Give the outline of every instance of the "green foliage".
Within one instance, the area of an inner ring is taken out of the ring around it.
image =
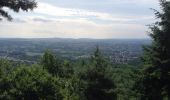
[[[161,6],[162,12],[159,12],[155,10],[154,9],[156,17],[161,21],[156,22],[154,25],[150,26],[151,31],[150,35],[153,40],[153,41],[152,45],[144,48],[145,52],[143,58],[144,64],[143,74],[138,82],[139,86],[138,88],[138,92],[141,93],[141,100],[159,100],[170,99],[170,52],[170,33],[169,35],[170,29],[170,1],[162,0],[160,0],[160,4]]]
[[[60,68],[59,70],[60,65],[58,61],[54,55],[51,51],[47,50],[44,54],[42,58],[41,57],[41,62],[40,62],[44,69],[46,69],[50,74],[55,75],[59,75],[60,71],[59,72]]]
[[[1,83],[0,84],[0,99],[7,100],[43,100],[62,100],[61,97],[61,95],[59,91],[59,86],[60,86],[57,78],[51,76],[47,71],[36,65],[28,67],[24,66],[18,67],[10,74],[3,78]]]
[[[12,20],[12,19],[11,15],[7,14],[9,13],[4,10],[3,11],[3,7],[6,7],[14,11],[15,12],[19,12],[20,10],[27,11],[30,9],[31,10],[33,10],[36,6],[36,2],[33,0],[1,0],[0,3],[0,16],[7,18],[8,20]]]
[[[137,100],[138,95],[132,88],[139,75],[137,68],[125,65],[120,66],[116,65],[111,65],[108,60],[104,57],[98,47],[90,59],[82,59],[78,62],[70,62],[65,60],[61,60],[57,59],[55,55],[51,51],[46,51],[42,57],[41,61],[39,65],[26,66],[22,65],[18,67],[13,65],[8,61],[4,60],[0,60],[0,70],[1,74],[0,81],[0,99],[10,100],[13,99],[22,100],[20,99],[27,100],[84,100]]]
[[[45,69],[51,74],[55,76],[58,76],[62,78],[68,78],[72,76],[74,72],[74,70],[70,62],[66,60],[63,61],[56,58],[56,57],[51,51],[47,50],[42,57],[40,63],[43,67]]]
[[[139,98],[139,94],[136,93],[133,88],[134,88],[134,86],[136,82],[140,76],[139,68],[133,66],[125,65],[114,65],[113,69],[112,70],[113,75],[112,76],[116,86],[118,87],[116,87],[117,99],[120,100],[138,100]],[[135,87],[136,89],[136,86]]]
[[[72,78],[65,80],[65,84],[63,89],[62,92],[64,95],[64,99],[62,100],[86,100],[84,94],[84,90],[86,86],[86,84],[77,76],[72,76]]]
[[[13,68],[11,63],[7,60],[3,59],[0,59],[0,81],[1,79],[1,78],[5,77],[7,75],[11,72]]]
[[[106,69],[109,67],[107,63],[100,53],[99,48],[97,48],[93,56],[92,56],[90,64],[86,66],[86,70],[84,72],[80,73],[79,74],[81,80],[85,82],[87,86],[86,87],[84,90],[84,94],[86,99],[89,100],[115,100],[117,96],[116,97],[115,88],[116,87],[113,81],[109,75],[110,74],[108,70]]]
[[[60,77],[68,79],[69,78],[73,76],[74,72],[74,70],[72,64],[68,61],[65,60],[61,65],[60,68]]]

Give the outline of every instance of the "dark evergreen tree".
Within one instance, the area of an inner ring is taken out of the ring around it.
[[[1,21],[2,17],[8,18],[6,19],[11,20],[12,20],[12,19],[11,15],[7,14],[9,13],[2,8],[5,7],[6,7],[12,10],[13,10],[13,11],[18,13],[20,10],[27,11],[30,9],[31,10],[32,10],[36,7],[36,3],[35,0],[0,0],[0,17],[1,15],[0,19]]]
[[[108,65],[108,64],[102,55],[99,49],[100,48],[97,48],[94,54],[91,59],[92,64],[88,65],[87,69],[83,74],[81,78],[82,79],[85,81],[86,81],[86,87],[84,91],[85,97],[88,100],[116,100],[116,96],[117,98],[115,91],[115,85],[112,79],[109,75],[110,74],[108,70],[107,70],[109,66]]]
[[[162,12],[159,12],[155,10],[155,14],[159,21],[155,23],[156,24],[150,26],[151,31],[150,35],[153,41],[152,45],[144,48],[145,52],[143,58],[144,64],[145,66],[143,70],[143,75],[138,83],[138,90],[141,94],[141,100],[170,100],[170,1],[162,0],[160,0],[160,4],[161,6]]]

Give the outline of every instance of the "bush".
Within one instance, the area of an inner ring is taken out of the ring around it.
[[[51,76],[47,71],[36,65],[29,67],[24,66],[18,67],[10,74],[3,78],[1,83],[0,84],[0,99],[11,100],[22,100],[20,99],[29,100],[39,100],[43,99],[54,100],[59,100],[63,99],[60,97],[62,97],[59,91],[59,82],[57,78]]]

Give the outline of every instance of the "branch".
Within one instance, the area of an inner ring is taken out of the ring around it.
[[[0,15],[6,18],[10,21],[12,20],[12,17],[5,11],[1,9],[0,10]],[[3,19],[1,18],[0,18],[1,21]]]

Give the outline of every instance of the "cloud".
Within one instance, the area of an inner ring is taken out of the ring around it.
[[[28,14],[23,12],[22,11],[20,15],[15,15],[14,18],[15,18],[14,22],[6,22],[0,23],[0,28],[1,32],[0,37],[18,37],[23,38],[21,37],[28,38],[58,37],[65,38],[146,38],[147,36],[144,32],[148,29],[145,27],[146,23],[149,24],[151,20],[152,22],[153,17],[149,15],[130,15],[114,13],[114,14],[110,13],[84,9],[59,7],[60,6],[55,6],[52,4],[40,2],[37,9],[35,9],[33,13],[28,13]],[[129,1],[130,0],[125,0],[119,1],[121,2],[125,1],[123,2],[125,3]],[[132,3],[137,1],[133,0],[130,2]],[[113,2],[114,0],[109,0]],[[118,1],[119,0],[115,0],[115,1],[119,2]]]
[[[55,17],[56,19],[59,18],[64,17],[62,18],[66,17],[73,18],[78,18],[76,19],[82,18],[87,19],[93,21],[93,19],[106,21],[119,22],[127,22],[137,20],[140,18],[140,20],[152,19],[154,17],[148,16],[144,16],[146,15],[140,16],[135,15],[137,16],[132,15],[134,16],[120,15],[116,14],[114,15],[107,13],[105,13],[90,11],[82,9],[65,8],[54,6],[50,4],[40,2],[37,9],[35,9],[34,13],[44,15],[53,18]]]
[[[41,2],[40,3],[39,1],[38,6],[34,11],[35,12],[27,14],[23,12],[19,15],[12,13],[14,16],[15,22],[24,23],[24,22],[26,23],[35,22],[33,23],[40,22],[44,23],[53,22],[70,21],[75,22],[79,21],[85,23],[85,22],[93,24],[109,24],[116,23],[114,24],[121,23],[133,23],[142,24],[145,22],[147,22],[154,19],[154,16],[148,15],[132,15],[113,13],[115,14],[99,12],[95,11],[82,9],[68,8],[61,7],[52,5],[52,4]],[[119,3],[122,2],[136,2],[136,0],[128,1],[130,0],[122,0],[124,1],[119,1]],[[106,0],[114,2],[112,1],[118,2],[118,0]],[[145,0],[140,1],[143,2],[147,0]],[[9,11],[11,10],[7,9],[5,10],[9,10]],[[150,1],[152,0],[148,0]]]
[[[133,3],[134,5],[134,3],[138,4],[147,4],[152,3],[153,4],[158,3],[158,0],[140,0],[140,3],[139,2],[138,0],[120,0],[122,1],[118,0],[109,0],[112,1],[122,3]]]
[[[70,20],[69,19],[64,21],[58,22],[53,22],[43,23],[39,22],[33,23],[18,23],[12,22],[14,23],[9,22],[3,23],[0,24],[2,34],[0,34],[1,37],[9,37],[9,36],[14,38],[16,37],[23,38],[49,38],[53,37],[68,38],[99,38],[103,39],[104,38],[145,38],[147,37],[145,33],[145,29],[147,28],[142,26],[144,25],[136,24],[93,24],[90,21],[89,23],[83,20],[76,21]]]

